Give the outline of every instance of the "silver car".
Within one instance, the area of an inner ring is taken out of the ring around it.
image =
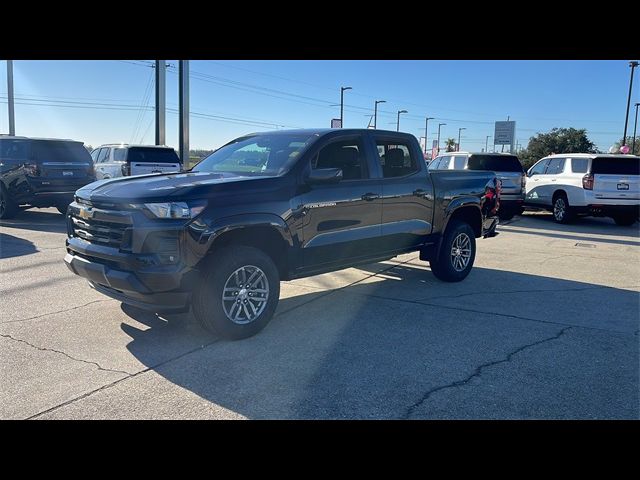
[[[96,179],[103,179],[134,175],[140,175],[154,173],[169,173],[181,171],[181,163],[174,149],[166,146],[144,145],[114,144],[107,144],[94,149],[91,154],[94,164]]]
[[[496,153],[448,152],[439,154],[429,165],[429,170],[486,170],[495,172],[502,184],[500,201],[499,216],[501,220],[510,220],[514,215],[523,213],[526,177],[522,165],[517,156],[509,153]]]

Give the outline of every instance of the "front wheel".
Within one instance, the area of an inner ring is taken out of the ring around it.
[[[7,191],[4,186],[0,184],[0,219],[7,219],[11,218],[15,215],[17,211],[17,207],[10,197]]]
[[[476,249],[475,234],[472,228],[468,223],[458,220],[451,220],[444,235],[441,247],[437,258],[429,261],[432,272],[438,279],[449,282],[458,282],[464,279],[468,275],[472,268],[475,259]]]
[[[194,315],[204,328],[225,338],[235,340],[246,338],[257,334],[269,323],[276,309],[279,300],[280,282],[278,269],[270,257],[257,248],[244,246],[223,248],[214,254],[205,265],[201,281],[193,293],[193,309]]]

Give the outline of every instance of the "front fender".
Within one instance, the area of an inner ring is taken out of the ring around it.
[[[284,220],[280,217],[273,214],[262,213],[258,214],[240,214],[216,219],[206,226],[200,233],[199,231],[198,244],[210,246],[217,237],[224,233],[237,229],[261,226],[265,226],[273,228],[281,235],[283,240],[291,247],[293,246],[293,239],[289,228]]]

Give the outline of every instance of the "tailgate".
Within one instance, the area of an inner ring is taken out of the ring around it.
[[[496,172],[496,175],[502,183],[502,193],[514,195],[521,194],[522,190],[521,182],[522,182],[523,173],[515,172]]]
[[[594,174],[594,186],[593,190],[595,198],[612,199],[640,199],[640,176],[634,175]]]
[[[180,172],[180,163],[160,163],[138,162],[131,162],[131,175],[141,175],[157,173],[165,173]]]
[[[591,171],[594,177],[593,193],[596,198],[629,200],[636,199],[640,199],[640,158],[635,156],[629,156],[601,157],[597,157],[593,159]]]
[[[79,162],[42,162],[40,165],[40,176],[42,180],[57,181],[63,180],[67,183],[72,184],[91,180],[93,176],[93,166],[91,163]]]

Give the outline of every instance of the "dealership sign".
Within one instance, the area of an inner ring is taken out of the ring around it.
[[[494,144],[497,145],[513,145],[515,137],[515,121],[495,121]]]

